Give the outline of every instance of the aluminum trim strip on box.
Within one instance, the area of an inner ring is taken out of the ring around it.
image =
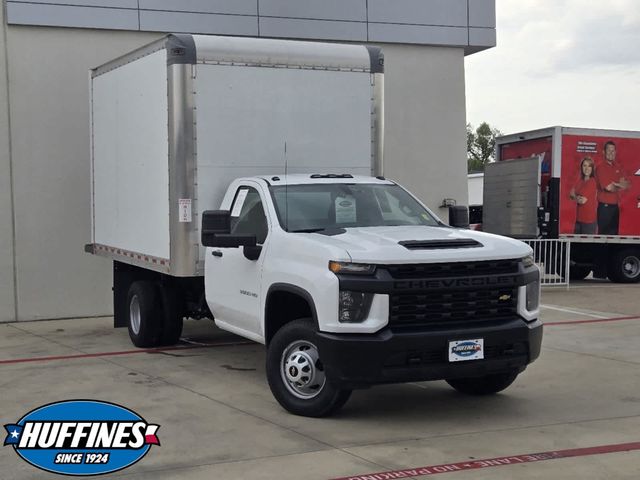
[[[351,45],[298,41],[294,42],[287,40],[194,35],[198,62],[239,63],[266,65],[321,67],[333,68],[360,69],[364,71],[369,71],[371,67],[370,57],[366,47],[359,45]]]
[[[163,273],[169,273],[170,263],[169,259],[157,257],[116,247],[99,244],[93,244],[93,254],[119,261],[129,264],[139,266]]]
[[[168,66],[169,165],[169,209],[171,274],[177,276],[192,276],[197,274],[197,265],[199,252],[198,225],[199,220],[196,190],[197,165],[195,148],[196,138],[195,127],[194,66],[189,64],[174,64]],[[180,217],[180,203],[187,201],[191,204],[190,218],[186,219]]]

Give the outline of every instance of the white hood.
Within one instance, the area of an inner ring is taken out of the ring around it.
[[[391,227],[373,227],[349,228],[345,233],[332,236],[323,236],[323,243],[346,250],[354,263],[398,264],[407,263],[421,263],[460,262],[520,258],[531,254],[531,248],[523,242],[509,238],[491,234],[469,230],[463,230],[446,227],[412,226],[393,226]],[[478,241],[482,246],[458,248],[443,248],[409,249],[398,243],[404,241],[454,240],[457,239],[470,239]],[[315,233],[310,235],[322,235]]]

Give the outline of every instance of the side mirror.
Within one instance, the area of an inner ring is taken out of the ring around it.
[[[243,234],[241,235],[234,235],[230,234],[230,211],[216,210],[218,211],[204,211],[202,217],[201,242],[203,246],[211,247],[230,248],[236,248],[241,246],[252,247],[256,247],[256,236]]]
[[[210,210],[208,211],[204,211],[202,215],[201,242],[203,246],[214,246],[212,242],[217,234],[230,234],[230,211],[216,210],[214,211]]]
[[[449,206],[449,224],[453,227],[458,228],[469,229],[469,214],[467,206]]]

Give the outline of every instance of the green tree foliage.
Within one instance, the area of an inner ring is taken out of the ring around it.
[[[502,134],[497,128],[492,128],[487,122],[483,122],[474,130],[472,125],[468,123],[466,126],[467,140],[467,152],[468,172],[483,172],[487,163],[489,163],[495,160],[495,143],[496,137]]]

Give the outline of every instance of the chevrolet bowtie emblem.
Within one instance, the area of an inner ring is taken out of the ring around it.
[[[506,301],[510,299],[511,297],[511,295],[505,294],[503,295],[501,295],[498,299],[501,301]]]

